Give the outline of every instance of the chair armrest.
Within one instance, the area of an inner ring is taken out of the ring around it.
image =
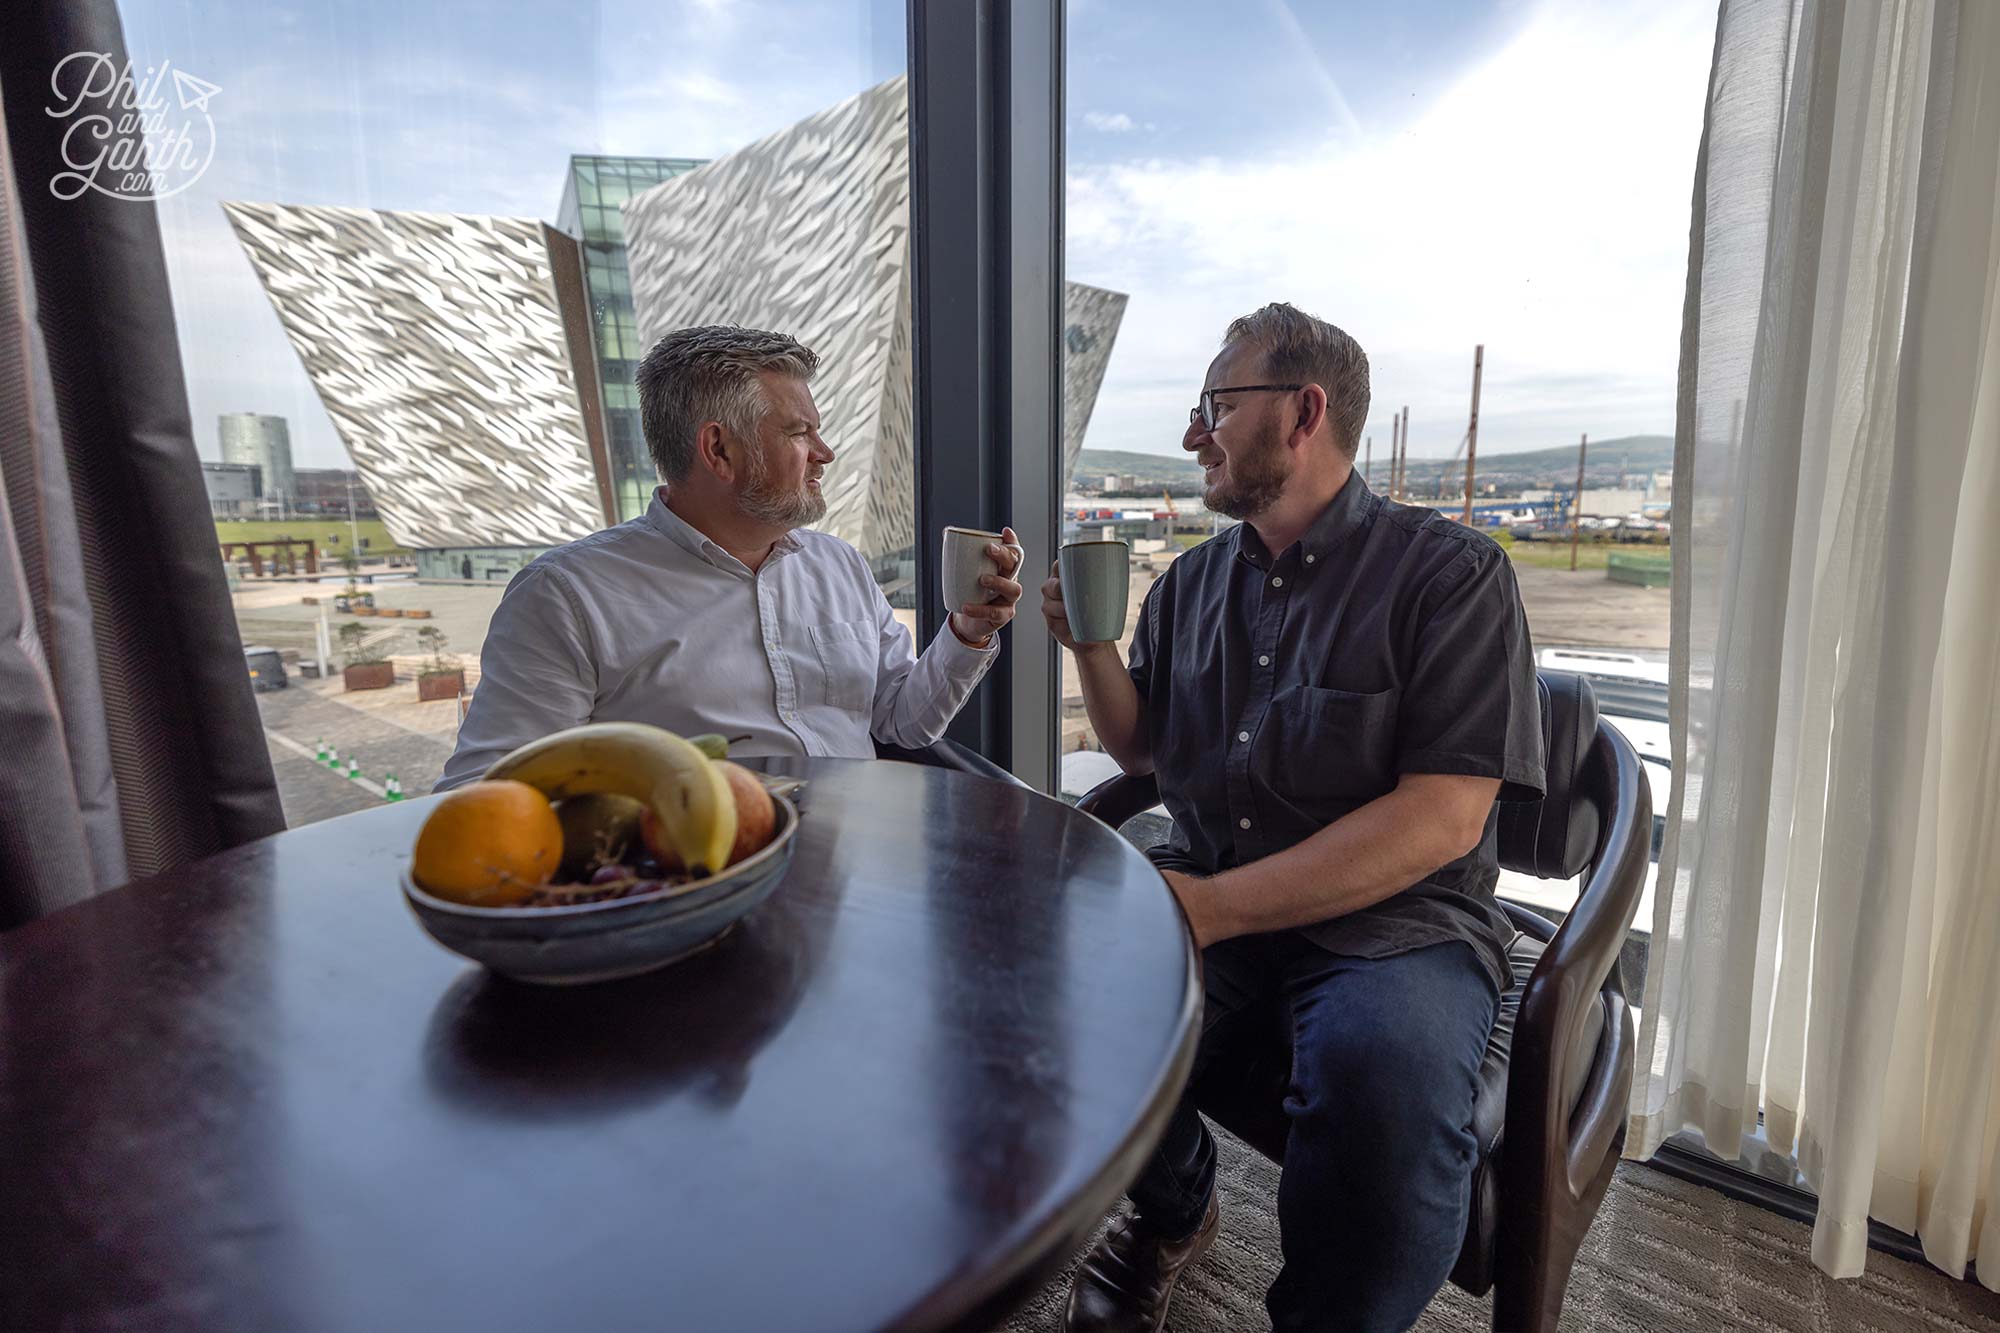
[[[1028,786],[1013,774],[984,756],[950,739],[941,739],[922,749],[913,750],[876,740],[874,746],[878,758],[907,762],[964,772],[1023,787]]]
[[[1573,909],[1568,912],[1530,982],[1529,993],[1544,975],[1580,979],[1579,1001],[1602,986],[1616,964],[1625,943],[1643,891],[1650,854],[1652,814],[1649,784],[1635,750],[1614,725],[1601,720],[1588,764],[1597,771],[1590,780],[1609,786],[1616,794],[1600,828],[1599,843]]]
[[[1131,818],[1159,803],[1158,781],[1154,774],[1134,775],[1121,773],[1094,787],[1079,800],[1077,808],[1096,817],[1114,829],[1118,829]]]
[[[1576,904],[1557,930],[1523,990],[1512,1049],[1501,1195],[1505,1201],[1580,1199],[1602,1174],[1605,1157],[1623,1128],[1634,1056],[1629,1013],[1614,971],[1644,887],[1651,841],[1650,789],[1635,751],[1615,727],[1601,721],[1588,762],[1596,770],[1588,780],[1612,793],[1593,859]],[[1499,1229],[1504,1245],[1532,1249],[1547,1242],[1542,1234],[1557,1218],[1547,1214],[1508,1220]],[[1597,1042],[1584,1046],[1584,1027],[1594,1008],[1602,1008],[1605,1022]],[[1564,1089],[1583,1088],[1573,1116]]]

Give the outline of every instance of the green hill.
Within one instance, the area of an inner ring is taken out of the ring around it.
[[[1080,453],[1072,485],[1082,482],[1095,487],[1105,474],[1132,475],[1141,494],[1164,487],[1199,488],[1201,481],[1200,467],[1187,455],[1159,455],[1127,451],[1083,449]],[[1512,488],[1573,485],[1575,477],[1577,446],[1570,444],[1541,449],[1481,455],[1478,462],[1479,479]],[[1662,435],[1638,435],[1589,442],[1587,461],[1588,481],[1593,486],[1614,485],[1619,474],[1671,470],[1673,463],[1673,437]],[[1408,473],[1413,490],[1434,490],[1446,465],[1454,471],[1453,481],[1462,484],[1464,461],[1414,455],[1408,459]],[[1375,452],[1370,485],[1386,484],[1388,462],[1386,448]]]
[[[1201,470],[1190,455],[1161,455],[1128,451],[1082,449],[1079,453],[1074,479],[1098,483],[1105,474],[1132,475],[1140,484],[1139,489],[1148,491],[1161,485],[1200,486]]]
[[[1670,470],[1673,464],[1673,437],[1664,435],[1639,435],[1589,441],[1586,458],[1593,471],[1599,465],[1621,468],[1628,471]],[[1481,455],[1481,471],[1489,459],[1495,467],[1516,470],[1569,469],[1572,479],[1577,457],[1577,444],[1572,443],[1548,448]],[[1413,457],[1409,461],[1411,466],[1428,465],[1434,468],[1445,460]],[[1464,466],[1462,454],[1457,465]]]

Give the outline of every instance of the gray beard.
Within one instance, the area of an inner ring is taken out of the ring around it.
[[[827,506],[823,496],[817,496],[803,488],[787,495],[772,489],[747,489],[739,498],[739,508],[748,516],[772,525],[792,528],[814,524],[825,516]]]
[[[738,498],[739,509],[747,516],[764,523],[789,529],[814,524],[824,518],[827,508],[824,496],[811,491],[802,483],[796,491],[782,492],[770,484],[768,471],[760,454],[752,451],[748,469],[750,473]]]

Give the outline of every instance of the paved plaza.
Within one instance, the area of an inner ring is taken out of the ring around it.
[[[392,773],[408,796],[424,795],[437,780],[456,740],[457,702],[417,702],[415,674],[425,659],[415,631],[428,622],[446,631],[449,652],[458,657],[473,682],[487,623],[504,589],[500,584],[419,583],[406,579],[368,584],[379,608],[431,610],[430,621],[344,615],[331,611],[332,600],[345,580],[335,578],[319,583],[246,581],[233,596],[243,640],[296,651],[301,662],[314,660],[315,631],[323,609],[303,602],[312,595],[324,600],[330,632],[347,622],[361,624],[374,639],[374,649],[394,661],[398,676],[391,688],[346,693],[335,660],[330,680],[315,680],[290,669],[287,689],[256,695],[288,825],[297,826],[381,804]],[[337,771],[314,760],[321,743],[333,747],[341,760]],[[357,763],[356,778],[346,776],[348,759]]]
[[[258,694],[257,699],[288,825],[294,827],[381,804],[387,777],[393,773],[409,796],[425,795],[438,778],[455,742],[455,700],[417,704],[414,679],[399,680],[389,689],[343,694],[339,676],[325,683],[293,677],[288,689]],[[321,742],[334,746],[340,761],[338,772],[314,761],[313,756]],[[357,763],[359,782],[345,776],[349,758]]]
[[[1647,655],[1664,654],[1669,646],[1669,589],[1636,586],[1611,580],[1601,571],[1553,570],[1517,562],[1514,569],[1537,647],[1557,645],[1631,649]]]
[[[431,610],[430,621],[354,617],[330,611],[340,579],[319,584],[246,582],[234,595],[244,641],[298,650],[309,661],[322,608],[303,604],[306,595],[324,598],[331,630],[348,620],[363,625],[397,666],[398,681],[386,690],[345,693],[335,664],[332,680],[318,681],[292,674],[289,689],[257,695],[289,824],[298,825],[382,803],[377,789],[393,771],[409,796],[425,794],[436,780],[456,741],[456,702],[417,703],[415,673],[423,659],[415,631],[426,622],[439,627],[473,687],[487,626],[504,585],[387,581],[371,585],[379,608]],[[1517,564],[1516,571],[1536,644],[1622,648],[1656,657],[1667,649],[1669,591],[1612,582],[1600,570],[1575,573]],[[1072,658],[1064,653],[1062,747],[1066,752],[1088,746],[1088,725]],[[1159,574],[1148,562],[1135,562],[1125,646],[1128,650],[1139,604]],[[312,760],[321,741],[336,747],[343,761],[341,775]],[[1031,572],[1021,614],[1038,615],[1040,575]],[[345,759],[358,761],[360,783],[344,777]],[[899,610],[897,617],[914,631],[915,613]]]

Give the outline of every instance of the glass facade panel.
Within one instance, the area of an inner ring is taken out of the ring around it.
[[[651,499],[652,469],[637,423],[637,396],[630,379],[643,352],[633,301],[620,206],[634,195],[704,165],[701,158],[638,159],[573,157],[573,186],[579,198],[589,200],[569,229],[581,245],[598,361],[595,378],[606,427],[606,446],[611,462],[614,502],[619,518],[630,518],[642,512]]]

